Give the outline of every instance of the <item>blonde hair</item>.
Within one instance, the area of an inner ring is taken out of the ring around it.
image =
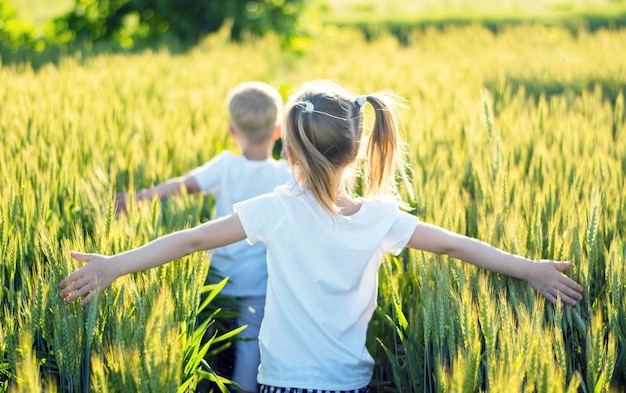
[[[266,83],[260,82],[244,82],[232,89],[227,98],[227,106],[229,111],[231,124],[235,129],[239,133],[249,142],[253,144],[263,142],[272,137],[280,116],[280,112],[283,104],[282,98],[276,89]]]
[[[362,182],[365,196],[392,196],[399,199],[395,175],[400,175],[412,191],[408,181],[402,149],[403,145],[398,130],[397,97],[387,93],[376,93],[358,98],[332,81],[319,80],[305,83],[297,93],[291,97],[286,107],[282,131],[285,145],[290,148],[300,167],[300,180],[304,185],[328,212],[337,214],[339,210],[335,202],[340,191],[352,192],[345,178],[340,178],[343,169],[363,167]],[[367,141],[364,146],[364,111],[362,107],[367,102],[374,108],[374,122]]]

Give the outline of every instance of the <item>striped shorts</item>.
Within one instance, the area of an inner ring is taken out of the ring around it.
[[[370,393],[369,385],[359,389],[349,390],[323,390],[317,389],[295,388],[278,387],[265,385],[260,385],[260,393]]]

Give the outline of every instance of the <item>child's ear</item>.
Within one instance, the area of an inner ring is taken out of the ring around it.
[[[237,139],[237,134],[235,128],[231,125],[229,125],[228,128],[229,135],[235,140]]]
[[[275,126],[274,132],[272,136],[273,140],[273,141],[277,141],[281,136],[281,125],[279,124]]]
[[[288,162],[291,166],[297,165],[298,163],[297,159],[294,154],[293,151],[289,145],[288,145],[284,147]]]

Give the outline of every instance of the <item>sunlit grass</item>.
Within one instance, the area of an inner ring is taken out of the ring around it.
[[[507,20],[558,22],[564,19],[586,15],[595,15],[607,17],[623,15],[625,9],[624,4],[618,1],[603,0],[581,1],[561,1],[549,0],[529,1],[509,0],[505,1],[497,0],[478,1],[464,0],[440,1],[435,0],[417,1],[388,0],[383,2],[372,0],[341,0],[339,1],[317,1],[317,6],[324,10],[321,14],[326,22],[351,23],[399,22],[418,25],[422,22],[430,22],[450,20],[458,21]]]
[[[3,181],[0,202],[0,392],[38,385],[65,392],[147,389],[152,384],[171,384],[183,392],[191,388],[190,376],[209,371],[198,361],[199,343],[194,330],[208,261],[201,252],[163,268],[124,277],[88,308],[65,304],[58,296],[58,280],[79,264],[69,258],[69,249],[112,254],[139,245],[163,234],[197,224],[211,218],[212,198],[184,195],[166,202],[131,206],[128,217],[115,218],[110,198],[114,191],[139,189],[187,172],[225,148],[235,148],[227,136],[226,93],[237,83],[255,78],[271,83],[286,96],[303,81],[330,77],[360,94],[389,89],[407,99],[402,115],[413,171],[415,200],[409,200],[419,218],[533,258],[572,260],[575,266],[568,273],[585,287],[583,303],[574,308],[549,306],[522,282],[489,274],[451,259],[418,252],[407,252],[385,261],[380,273],[379,310],[371,324],[368,345],[376,360],[373,391],[500,391],[503,385],[517,391],[608,391],[609,382],[623,386],[625,377],[626,300],[624,286],[626,199],[624,179],[626,160],[624,94],[626,87],[626,58],[617,55],[626,43],[625,31],[570,34],[569,30],[536,26],[509,28],[497,34],[478,26],[413,32],[406,46],[386,34],[368,43],[358,31],[325,28],[301,58],[282,52],[273,37],[241,45],[229,45],[216,35],[182,56],[158,50],[125,55],[79,55],[34,70],[23,63],[0,68],[0,177]],[[146,356],[161,341],[168,345]]]

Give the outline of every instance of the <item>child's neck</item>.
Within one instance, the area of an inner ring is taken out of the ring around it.
[[[362,200],[356,200],[345,194],[341,194],[337,199],[335,203],[339,210],[341,215],[346,216],[350,216],[354,214],[359,211],[362,205]]]
[[[257,145],[253,146],[247,146],[242,149],[242,153],[248,160],[257,161],[262,161],[271,158],[271,149],[264,145]]]

